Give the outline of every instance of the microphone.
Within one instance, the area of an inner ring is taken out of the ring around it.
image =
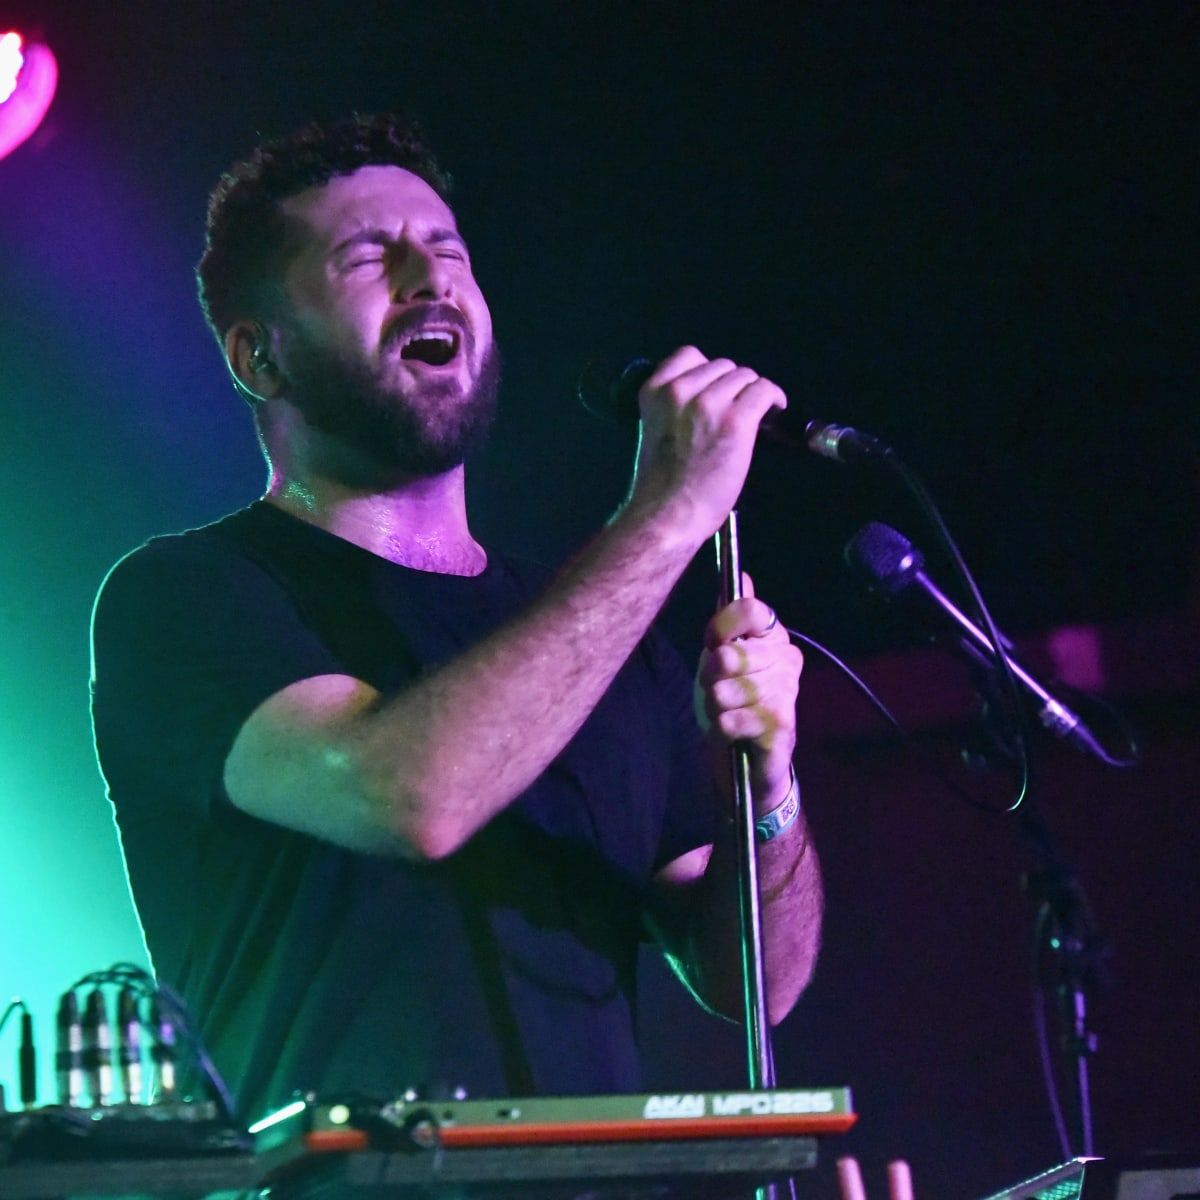
[[[117,1006],[118,1026],[119,1063],[122,1086],[127,1103],[132,1104],[142,1102],[142,1075],[140,1037],[141,1027],[137,993],[131,987],[125,986],[120,989]]]
[[[638,393],[657,365],[645,356],[631,359],[598,357],[587,361],[578,378],[576,392],[580,403],[592,415],[607,421],[625,426],[635,426],[640,418]],[[895,458],[893,450],[879,439],[850,427],[815,421],[807,422],[803,445],[820,456],[844,463]],[[764,418],[759,431],[772,440],[794,449],[802,443],[775,423],[782,415],[772,410]]]
[[[81,1102],[84,1078],[83,1069],[83,1035],[77,997],[74,990],[69,990],[60,997],[56,1017],[56,1067],[59,1103],[68,1107],[78,1106]]]
[[[108,1018],[106,1000],[98,985],[92,989],[85,1000],[82,1023],[83,1046],[82,1059],[92,1107],[108,1106],[113,1101],[112,1033]]]
[[[864,526],[845,547],[844,557],[851,570],[871,590],[891,601],[914,586],[961,630],[960,644],[966,652],[990,665],[996,665],[996,654],[987,635],[944,594],[924,571],[925,557],[902,533],[884,524],[875,522]],[[1014,677],[1039,704],[1038,718],[1041,724],[1054,735],[1103,760],[1109,758],[1102,746],[1077,714],[1058,700],[1007,652],[1011,643],[1002,637],[1002,647]]]
[[[35,1106],[37,1097],[37,1075],[36,1052],[33,1034],[32,1016],[27,1010],[22,1013],[20,1042],[18,1062],[19,1066],[19,1086],[22,1105],[27,1109]]]
[[[171,1016],[157,994],[151,998],[149,1010],[149,1022],[152,1039],[151,1058],[154,1068],[154,1098],[160,1102],[171,1102],[177,1099],[176,1042],[175,1026]]]

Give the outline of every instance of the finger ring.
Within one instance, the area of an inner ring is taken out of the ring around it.
[[[774,609],[771,609],[771,618],[764,630],[764,632],[768,632],[774,629],[778,623],[778,619],[777,614]]]

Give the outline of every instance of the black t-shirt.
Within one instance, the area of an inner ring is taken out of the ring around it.
[[[429,865],[358,854],[249,816],[231,805],[221,785],[225,757],[242,723],[262,701],[299,678],[348,673],[390,695],[492,632],[532,601],[545,576],[493,555],[479,577],[439,575],[400,567],[261,502],[203,529],[153,540],[118,563],[100,591],[93,622],[93,716],[98,754],[119,828],[130,884],[155,972],[183,994],[245,1117],[256,1117],[297,1089],[394,1095],[411,1085],[465,1086],[473,1096],[637,1091],[639,1076],[633,1030],[634,975],[644,887],[658,866],[711,839],[714,807],[683,665],[656,634],[644,639],[584,725],[536,783],[454,855]]]

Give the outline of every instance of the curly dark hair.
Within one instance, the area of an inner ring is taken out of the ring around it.
[[[278,284],[294,246],[279,205],[286,198],[367,165],[395,165],[408,170],[428,183],[445,200],[450,195],[451,179],[439,167],[416,121],[393,114],[358,115],[330,124],[313,123],[285,138],[264,142],[244,161],[236,164],[222,176],[208,201],[204,251],[196,267],[199,299],[207,321],[219,343],[236,320],[271,313],[278,300]]]

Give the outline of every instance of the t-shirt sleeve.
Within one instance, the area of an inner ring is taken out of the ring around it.
[[[712,843],[716,835],[720,811],[717,789],[711,773],[708,748],[694,714],[691,675],[678,653],[662,634],[653,629],[643,645],[651,671],[659,687],[670,723],[670,782],[655,867],[656,871],[692,849]]]
[[[143,805],[152,796],[171,808],[177,818],[204,818],[213,802],[225,798],[221,782],[225,758],[244,720],[269,696],[299,679],[343,670],[308,627],[284,589],[263,569],[213,537],[198,533],[153,540],[118,563],[104,582],[96,602],[92,626],[92,711],[98,758],[115,804]]]

